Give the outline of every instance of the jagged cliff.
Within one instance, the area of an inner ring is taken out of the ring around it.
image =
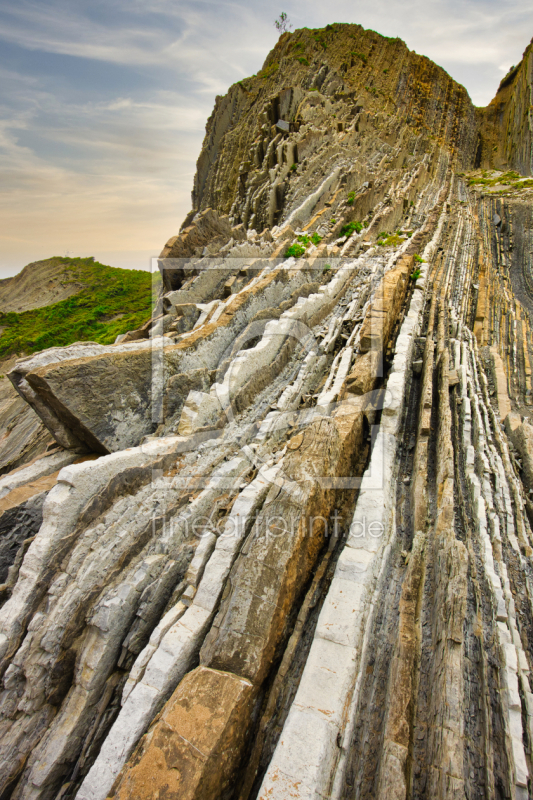
[[[217,100],[197,167],[191,215],[161,253],[164,289],[150,322],[111,345],[80,344],[44,351],[16,363],[8,376],[62,447],[0,480],[1,567],[0,652],[2,671],[0,749],[2,797],[20,800],[160,798],[246,800],[250,798],[526,798],[532,796],[533,694],[533,393],[533,183],[531,177],[531,46],[487,109],[474,109],[466,92],[439,68],[395,41],[351,25],[283,35],[260,73]]]

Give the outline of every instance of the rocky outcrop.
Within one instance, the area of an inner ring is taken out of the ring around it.
[[[231,800],[306,798],[528,798],[531,784],[533,617],[531,594],[533,456],[531,180],[519,161],[527,135],[516,114],[530,85],[528,55],[501,91],[516,147],[503,144],[489,164],[485,143],[493,111],[475,111],[462,87],[400,43],[351,25],[283,35],[261,72],[218,100],[208,126],[193,193],[195,207],[160,259],[165,284],[151,321],[111,346],[80,344],[46,351],[14,364],[9,378],[63,448],[0,480],[0,565],[7,575],[0,594],[0,795],[18,800],[93,800],[164,797]]]
[[[521,63],[513,67],[501,82],[495,97],[487,108],[481,111],[482,122],[478,147],[477,166],[494,167],[498,169],[512,168],[524,175],[533,175],[533,119],[532,115],[533,97],[532,93],[533,77],[533,41],[525,50]]]

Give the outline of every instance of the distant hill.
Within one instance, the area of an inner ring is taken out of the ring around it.
[[[77,293],[83,288],[81,284],[73,282],[71,270],[68,263],[71,259],[56,257],[31,263],[15,276],[0,281],[0,311],[5,312],[14,312],[18,313],[56,303]]]
[[[98,263],[92,258],[54,257],[27,265],[17,276],[0,281],[0,360],[14,354],[36,352],[52,346],[64,346],[77,341],[93,341],[104,344],[112,343],[119,334],[138,327],[151,316],[152,292],[152,275],[145,271],[114,268]]]

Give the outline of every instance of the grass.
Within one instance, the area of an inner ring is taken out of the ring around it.
[[[54,304],[20,313],[0,313],[0,324],[4,329],[0,338],[0,357],[24,353],[34,353],[53,346],[66,346],[78,341],[90,340],[103,344],[113,343],[118,335],[137,328],[151,317],[152,305],[152,275],[145,271],[113,268],[87,258],[57,258],[53,261],[65,264],[66,282],[83,283],[83,288],[75,295]],[[119,319],[111,319],[121,314]]]
[[[267,67],[263,69],[258,73],[257,73],[259,77],[263,79],[267,79],[271,77],[279,68],[279,63],[273,62]]]
[[[390,234],[390,235],[385,232],[379,234],[377,241],[377,245],[385,247],[394,247],[398,246],[404,242],[405,238],[397,233]]]
[[[315,41],[316,42],[322,46],[325,51],[327,47],[327,46],[323,38],[320,33],[313,33],[312,36]]]
[[[518,173],[513,171],[509,171],[501,175],[497,176],[492,175],[485,171],[483,172],[483,177],[473,177],[469,178],[468,183],[469,186],[473,186],[478,185],[492,187],[501,184],[508,185],[518,189],[525,187],[525,188],[529,188],[533,186],[533,179],[525,179]]]

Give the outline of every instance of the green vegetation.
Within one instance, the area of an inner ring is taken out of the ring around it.
[[[315,41],[322,46],[324,50],[328,48],[323,38],[320,33],[313,33],[312,36]]]
[[[259,72],[258,76],[265,80],[269,78],[279,69],[279,64],[276,62],[274,62]]]
[[[298,242],[293,244],[286,250],[285,255],[286,258],[292,257],[299,258],[304,255],[306,249],[310,243],[318,245],[322,238],[316,231],[311,235],[303,234],[298,237]]]
[[[353,205],[355,198],[355,192],[353,191],[349,193],[346,201],[348,205]]]
[[[295,172],[297,169],[297,164],[295,163],[293,163],[290,168],[291,171]]]
[[[304,57],[298,57],[298,59],[297,60],[302,64],[306,66],[309,66],[309,61]]]
[[[350,222],[343,226],[340,233],[341,237],[344,236],[351,236],[355,232],[360,233],[364,226],[362,222]]]
[[[274,25],[280,34],[281,35],[290,30],[291,26],[290,22],[286,13],[282,12],[278,18],[274,21]]]
[[[331,218],[330,221],[331,224],[336,224],[337,221],[336,218]]]
[[[368,57],[364,54],[360,52],[356,51],[351,51],[351,55],[358,58],[365,64],[367,63],[368,59]]]
[[[533,187],[533,179],[528,179],[524,178],[518,173],[514,171],[508,171],[504,174],[498,175],[484,171],[481,177],[473,176],[468,179],[468,186],[478,185],[492,187],[502,184],[507,185],[515,189],[528,188]]]
[[[414,257],[415,262],[420,263],[425,263],[425,261],[419,254],[415,254]]]
[[[0,325],[4,328],[0,340],[0,357],[21,353],[34,353],[53,346],[65,346],[78,341],[90,340],[103,344],[113,343],[118,335],[137,328],[151,317],[152,305],[152,276],[149,272],[114,268],[95,262],[90,258],[58,258],[54,261],[65,264],[66,282],[82,284],[83,288],[76,294],[52,305],[20,313],[0,313]],[[157,276],[156,296],[161,278]]]
[[[394,247],[398,246],[404,242],[405,238],[397,233],[390,234],[390,235],[385,232],[383,232],[378,235],[377,243],[379,246],[388,247],[390,246]]]
[[[326,264],[323,269],[323,274],[325,274],[330,271],[331,271],[331,266],[328,264]]]
[[[411,273],[410,278],[412,281],[416,281],[420,276],[421,275],[421,271],[420,268],[417,268]]]
[[[304,255],[306,247],[300,244],[295,243],[288,248],[285,253],[285,258],[293,257],[298,258]]]

